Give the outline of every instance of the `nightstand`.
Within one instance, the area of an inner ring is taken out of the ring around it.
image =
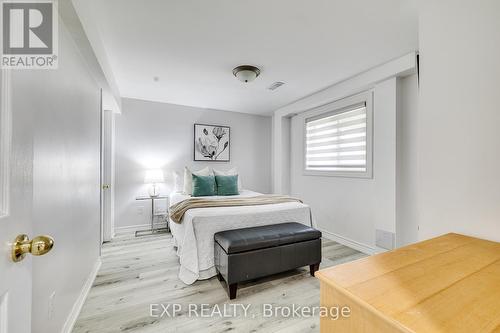
[[[157,233],[165,233],[170,231],[169,224],[169,209],[168,196],[157,196],[155,197],[147,196],[136,197],[136,200],[151,200],[151,228],[144,230],[139,230],[134,233],[136,237],[140,236],[149,235]],[[155,200],[159,200],[162,199],[167,200],[166,210],[167,219],[166,223],[166,227],[156,228],[154,227],[155,213]]]

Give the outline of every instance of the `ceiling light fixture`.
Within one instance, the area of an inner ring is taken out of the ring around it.
[[[254,66],[248,65],[241,65],[233,69],[233,75],[241,81],[247,83],[252,81],[256,79],[260,74],[260,69]]]

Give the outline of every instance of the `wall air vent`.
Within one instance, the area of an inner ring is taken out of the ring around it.
[[[285,84],[286,83],[278,81],[276,82],[275,82],[268,87],[269,90],[273,91]]]
[[[378,229],[376,229],[376,246],[384,249],[391,250],[395,248],[395,235],[394,233]]]

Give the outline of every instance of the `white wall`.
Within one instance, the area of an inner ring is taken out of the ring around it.
[[[52,251],[44,256],[33,258],[33,288],[32,333],[60,332],[68,316],[99,256],[99,236],[100,231],[99,208],[99,91],[64,24],[59,21],[59,70],[37,70],[13,71],[14,110],[30,110],[34,118],[33,218],[33,232],[30,236],[45,234],[53,236],[55,240],[55,245]],[[55,291],[53,318],[48,318],[49,296]]]
[[[368,251],[375,251],[375,229],[380,229],[395,233],[396,217],[396,125],[396,91],[397,78],[392,78],[378,84],[374,87],[374,102],[373,179],[337,177],[309,176],[303,175],[303,123],[308,113],[300,114],[292,118],[291,139],[291,194],[301,198],[307,203],[311,205],[318,228],[326,232],[326,237],[333,236],[357,243]]]
[[[131,99],[123,99],[122,114],[116,117],[116,159],[115,182],[115,228],[147,224],[150,220],[150,203],[135,201],[136,196],[147,194],[148,185],[143,184],[145,170],[152,168],[163,168],[167,182],[162,187],[162,192],[167,193],[173,189],[172,171],[177,171],[182,174],[184,166],[192,167],[196,170],[208,166],[224,170],[237,166],[245,188],[267,193],[271,192],[271,118],[240,113],[220,111],[153,102]],[[193,127],[195,123],[226,125],[231,127],[231,162],[193,162]],[[138,207],[145,207],[142,215],[138,214]]]
[[[395,77],[402,77],[414,74],[416,67],[416,56],[415,52],[411,52],[354,76],[303,98],[285,106],[275,111],[273,115],[272,140],[272,173],[273,191],[276,193],[286,193],[286,184],[283,183],[284,175],[289,167],[289,156],[287,153],[286,133],[285,135],[287,122],[281,121],[284,118],[296,115],[310,109],[324,105],[365,90],[372,89],[376,83]]]
[[[281,194],[289,194],[291,191],[291,169],[289,165],[289,161],[291,160],[291,149],[292,151],[291,131],[292,117],[284,117],[280,119],[282,123],[281,129],[282,133],[281,139],[283,143],[282,146],[282,160],[286,161],[285,167],[282,169],[281,180]]]
[[[397,165],[396,176],[396,244],[398,247],[416,242],[418,239],[418,226],[416,205],[417,201],[417,192],[418,186],[417,177],[418,139],[417,134],[418,112],[418,79],[416,74],[398,79],[397,112],[397,137],[396,141],[397,145],[396,158]]]
[[[375,245],[376,228],[393,233],[398,232],[397,213],[398,177],[397,148],[397,121],[412,121],[413,115],[402,117],[396,116],[402,112],[415,112],[416,108],[410,105],[417,95],[417,86],[405,83],[416,81],[416,53],[410,53],[371,69],[339,83],[331,86],[275,111],[273,118],[273,189],[278,192],[286,190],[290,186],[291,194],[301,198],[312,207],[318,228],[324,232],[324,236],[335,240],[368,253],[380,251]],[[307,110],[330,103],[363,91],[374,91],[374,150],[373,179],[311,176],[303,176],[303,146],[302,127]],[[279,120],[292,116],[290,134],[287,134],[287,123]],[[287,168],[291,169],[288,184],[286,180]],[[405,142],[399,149],[411,146]],[[290,145],[285,141],[290,136]],[[291,154],[286,154],[289,145]]]
[[[424,239],[452,231],[500,241],[500,178],[498,174],[500,167],[500,111],[499,102],[500,80],[500,0],[450,0],[434,1],[428,0],[421,3],[419,24],[421,64],[421,83],[418,128],[419,189],[418,198],[419,238]]]

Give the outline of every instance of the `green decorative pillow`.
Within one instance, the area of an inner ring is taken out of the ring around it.
[[[238,175],[224,176],[220,176],[216,175],[215,178],[217,189],[217,195],[222,196],[234,195],[238,195],[239,194],[238,187]]]
[[[195,174],[192,174],[192,197],[208,196],[212,196],[216,195],[215,186],[215,180],[214,176],[199,176]]]

